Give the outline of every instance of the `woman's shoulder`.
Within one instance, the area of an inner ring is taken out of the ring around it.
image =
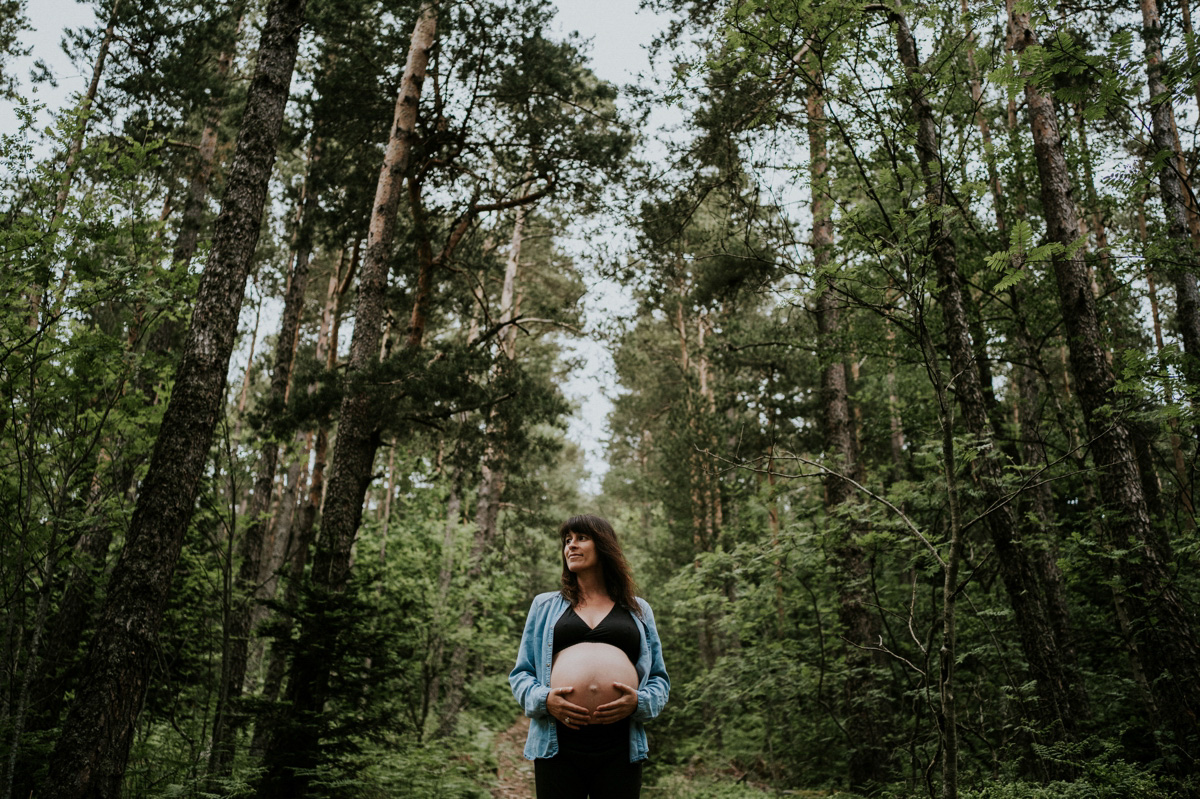
[[[561,590],[553,590],[536,595],[531,606],[535,608],[552,601],[556,598],[562,598]]]
[[[653,615],[651,608],[649,604],[646,600],[641,597],[635,597],[636,602],[641,609],[644,615],[645,614]]]

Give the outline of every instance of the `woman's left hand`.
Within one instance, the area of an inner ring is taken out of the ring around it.
[[[621,682],[614,682],[612,686],[622,694],[616,700],[599,706],[591,715],[590,723],[597,724],[608,724],[616,722],[629,716],[636,710],[638,703],[637,690]]]

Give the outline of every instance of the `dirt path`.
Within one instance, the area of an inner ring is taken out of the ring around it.
[[[530,720],[522,714],[509,729],[499,735],[496,740],[498,768],[497,772],[498,782],[492,793],[494,799],[533,799],[534,795],[533,763],[525,759],[522,755]]]

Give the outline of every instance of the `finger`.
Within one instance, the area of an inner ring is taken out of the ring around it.
[[[636,689],[635,689],[628,685],[620,682],[614,682],[613,685],[614,688],[626,694],[636,694]]]
[[[623,697],[611,702],[603,704],[597,707],[596,710],[598,712],[611,710],[629,706],[628,697]]]
[[[566,686],[552,689],[552,693],[556,694],[560,696],[564,696],[574,691],[573,686]]]
[[[564,700],[563,705],[565,712],[573,714],[579,717],[586,718],[589,714],[588,709],[579,705],[574,704]]]

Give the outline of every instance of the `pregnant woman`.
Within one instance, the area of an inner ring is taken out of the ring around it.
[[[537,799],[635,799],[640,795],[642,761],[648,757],[644,723],[658,715],[667,701],[670,686],[650,605],[635,596],[635,585],[611,524],[598,516],[582,515],[569,518],[560,528],[563,567],[560,590],[537,595],[529,611],[516,664],[509,678],[514,696],[532,720],[524,752],[526,758],[534,760]]]

